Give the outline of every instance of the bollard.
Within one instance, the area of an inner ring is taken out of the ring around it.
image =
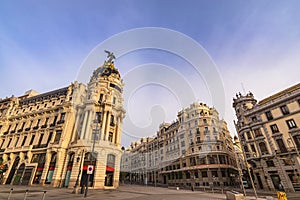
[[[12,199],[11,198],[12,192],[13,192],[13,188],[11,188],[8,198],[8,200]]]
[[[43,193],[42,200],[46,199],[45,198],[46,192],[48,191],[44,191]]]
[[[26,200],[27,199],[28,189],[25,191],[24,198],[24,200]]]

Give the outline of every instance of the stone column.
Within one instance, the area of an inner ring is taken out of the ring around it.
[[[105,131],[106,123],[107,111],[103,111],[103,116],[101,130],[101,135],[102,133],[101,137],[103,137],[100,139],[105,140]]]
[[[84,137],[88,140],[92,140],[93,142],[93,137],[91,136],[92,134],[91,135],[92,130],[91,132],[91,127],[93,123],[92,119],[93,119],[95,113],[93,111],[89,111],[89,115],[88,119],[86,123],[87,123],[86,126],[86,137]]]
[[[111,116],[110,118],[111,113],[109,112],[107,112],[107,117],[105,131],[106,135],[105,133],[105,140],[108,141],[109,132],[110,128]]]
[[[88,111],[85,111],[84,119],[81,131],[80,138],[80,139],[84,139],[84,136],[86,127],[86,123],[87,119]]]

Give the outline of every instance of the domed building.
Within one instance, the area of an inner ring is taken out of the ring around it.
[[[19,185],[50,185],[56,187],[70,187],[87,185],[94,188],[118,188],[121,151],[121,128],[125,112],[122,105],[122,97],[123,83],[119,73],[114,64],[114,55],[110,52],[106,51],[108,59],[105,63],[94,71],[87,86],[81,83],[75,82],[66,87],[40,94],[33,90],[26,92],[23,96],[0,99],[0,161],[7,166],[6,172],[1,174],[1,183]]]

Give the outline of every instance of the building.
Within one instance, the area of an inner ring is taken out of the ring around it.
[[[19,97],[11,97],[0,100],[0,161],[8,167],[2,178],[2,184],[13,184],[30,185],[34,184],[45,185],[49,184],[55,187],[72,187],[87,184],[95,188],[117,188],[119,183],[119,175],[121,152],[121,127],[125,112],[122,106],[122,92],[123,84],[118,70],[114,67],[113,54],[110,53],[103,65],[94,71],[87,86],[81,83],[75,82],[66,87],[46,93],[40,94],[32,90]],[[94,166],[91,175],[86,174],[89,165]]]
[[[299,186],[299,165],[300,131],[298,127],[300,124],[300,84],[298,84],[257,102],[251,92],[245,95],[237,94],[233,101],[233,106],[237,115],[236,129],[248,162],[252,167],[251,171],[257,188],[267,190],[279,190],[283,188],[286,192],[298,190]]]
[[[216,109],[208,107],[206,104],[198,103],[193,103],[189,107],[178,112],[176,121],[169,123],[162,123],[157,132],[156,137],[150,138],[142,138],[141,141],[131,143],[131,146],[124,151],[121,161],[121,171],[126,172],[125,181],[133,183],[148,184],[164,186],[193,187],[219,187],[239,185],[237,165],[234,153],[234,146],[225,121],[219,119],[219,115]]]

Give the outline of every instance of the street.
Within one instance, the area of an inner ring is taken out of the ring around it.
[[[83,194],[72,194],[72,189],[35,186],[30,187],[22,186],[0,185],[0,200],[8,199],[8,197],[12,187],[13,189],[11,196],[11,200],[23,200],[25,196],[25,192],[28,188],[27,200],[42,200],[43,198],[44,191],[46,191],[44,198],[44,200],[66,200],[71,199],[75,200],[80,199],[97,199],[114,200],[123,199],[132,200],[136,199],[143,200],[183,200],[216,199],[227,199],[225,194],[202,192],[204,191],[193,191],[180,189],[180,190],[171,189],[158,187],[130,185],[126,185],[122,186],[117,190],[97,190],[89,189],[87,198],[83,198]],[[292,194],[293,198],[289,198],[288,200],[299,199],[299,193]],[[264,194],[265,195],[260,195],[260,199],[266,199],[266,196],[272,196]],[[246,200],[247,199],[255,199],[254,196],[247,196]],[[273,198],[275,193],[272,194]]]

